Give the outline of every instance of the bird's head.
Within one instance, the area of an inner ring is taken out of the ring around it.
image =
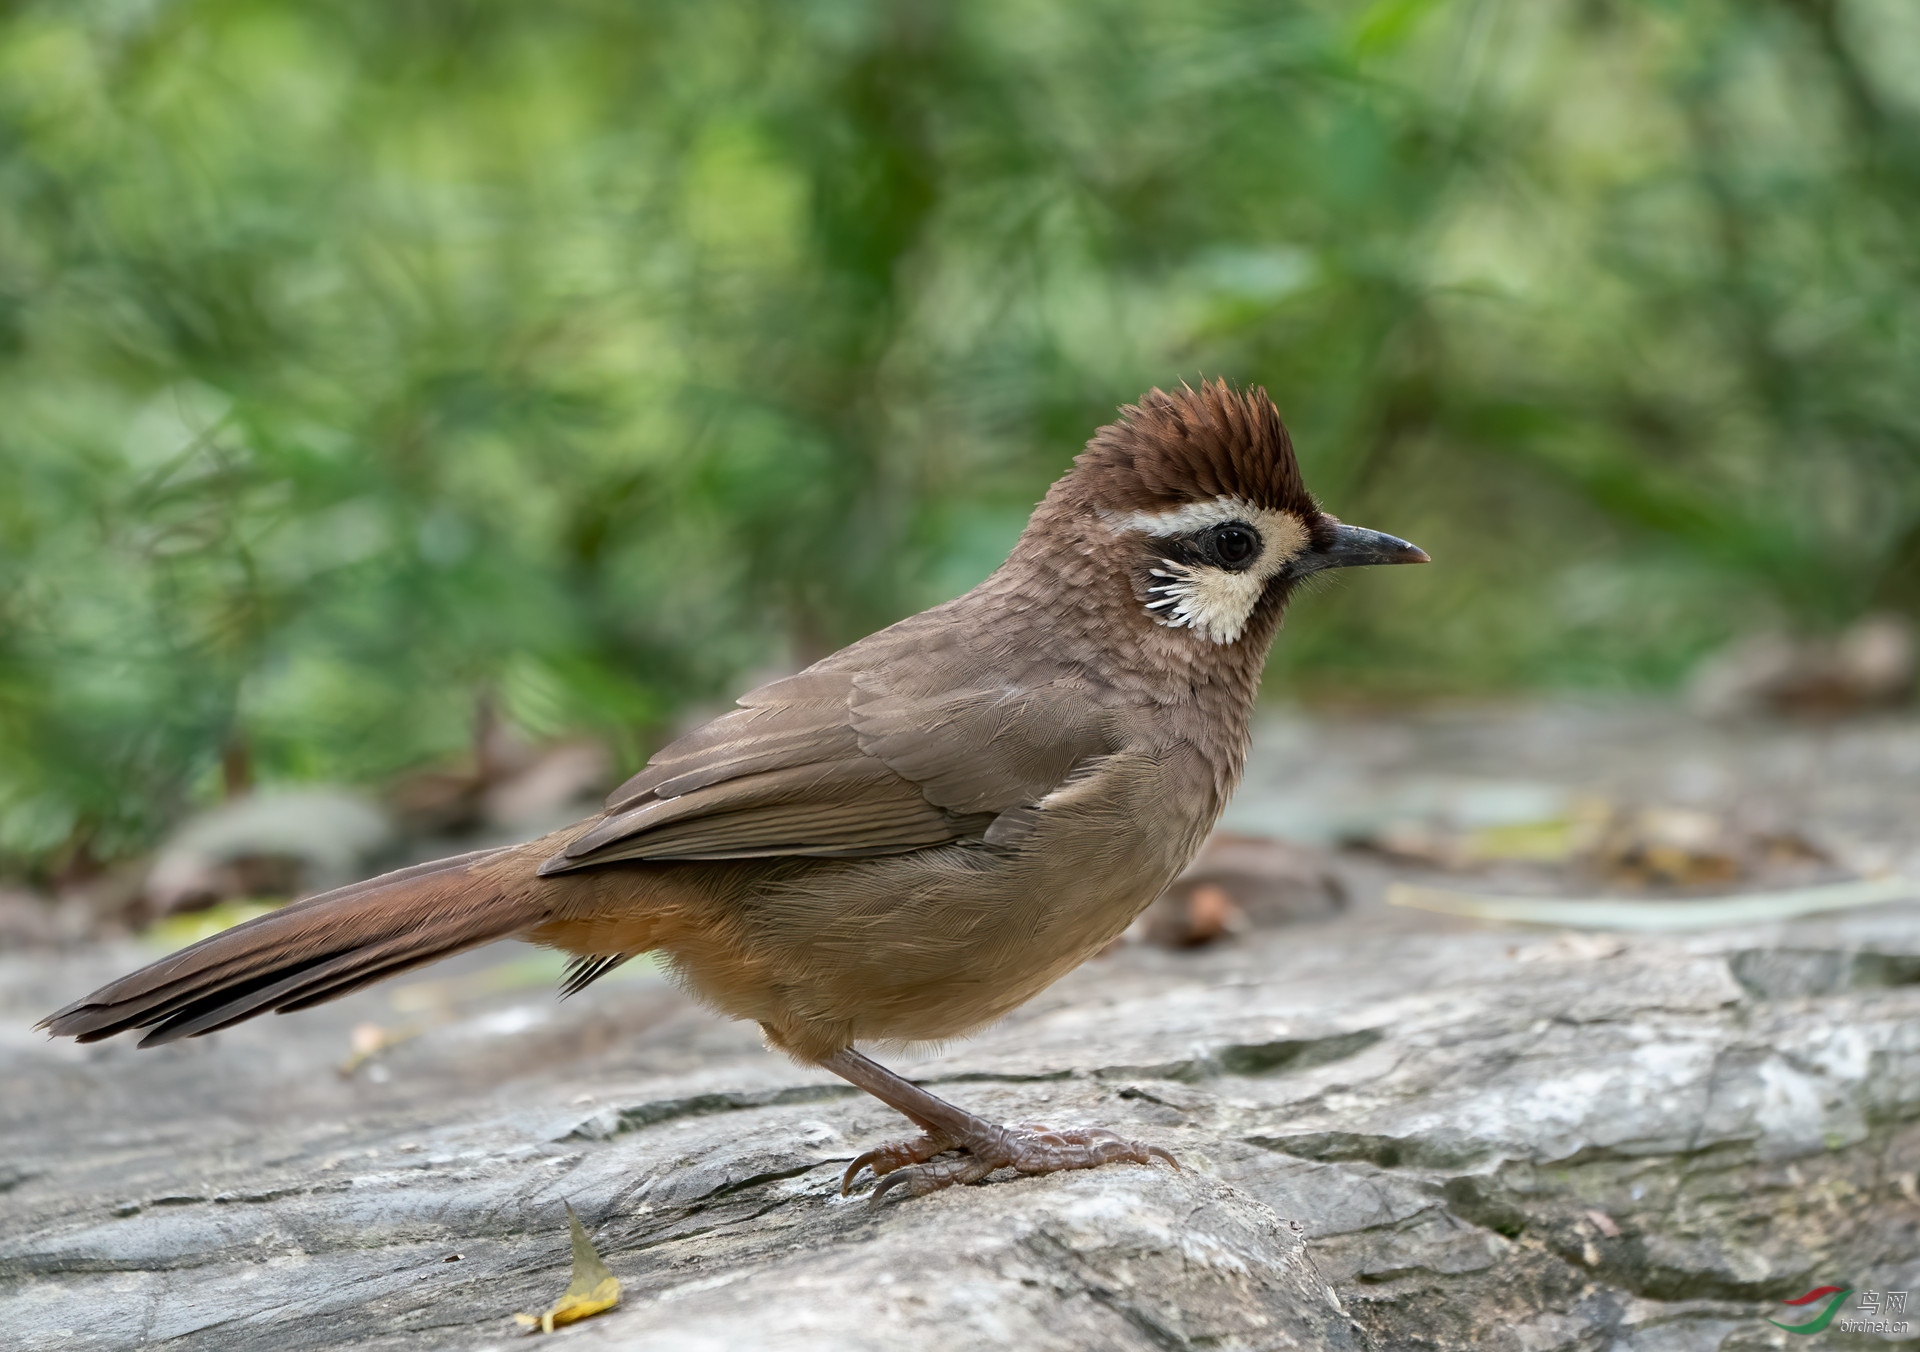
[[[1346,524],[1320,510],[1303,483],[1291,442],[1274,404],[1263,389],[1236,391],[1222,381],[1167,393],[1155,388],[1094,435],[1068,475],[1056,484],[1047,505],[1082,522],[1081,540],[1097,540],[1099,553],[1124,574],[1141,612],[1159,626],[1186,631],[1194,642],[1231,646],[1262,627],[1259,615],[1277,616],[1292,588],[1308,576],[1339,567],[1429,561],[1422,549],[1396,537]]]

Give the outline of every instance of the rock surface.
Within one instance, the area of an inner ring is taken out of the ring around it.
[[[552,1336],[583,1348],[1120,1348],[1743,1349],[1798,1344],[1763,1319],[1812,1286],[1920,1289],[1920,900],[1745,929],[1658,936],[1488,926],[1383,907],[1380,862],[1343,858],[1348,911],[1182,953],[1134,944],[1084,967],[1000,1026],[941,1055],[890,1059],[958,1101],[1003,1119],[1103,1125],[1169,1146],[1185,1165],[1013,1179],[875,1207],[837,1194],[845,1162],[903,1125],[880,1105],[762,1050],[752,1030],[706,1016],[650,971],[626,972],[561,1005],[549,993],[558,962],[503,946],[324,1008],[153,1051],[49,1043],[27,1026],[44,1011],[152,954],[134,945],[0,958],[0,1343],[38,1348],[482,1348],[516,1341],[512,1312],[542,1310],[567,1282],[564,1200],[574,1205],[626,1291],[620,1308]],[[1567,711],[1275,727],[1265,739],[1235,824],[1270,830],[1421,793],[1449,802],[1502,784],[1662,795],[1729,808],[1753,799],[1816,828],[1855,857],[1914,871],[1920,724],[1884,723],[1838,731],[1714,732],[1650,714]],[[1884,1339],[1832,1331],[1824,1346],[1886,1346]]]

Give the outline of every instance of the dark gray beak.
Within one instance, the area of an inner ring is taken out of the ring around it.
[[[1328,548],[1308,551],[1295,562],[1295,573],[1309,573],[1335,568],[1390,564],[1430,563],[1430,556],[1410,542],[1382,532],[1340,523],[1335,526],[1334,540]]]

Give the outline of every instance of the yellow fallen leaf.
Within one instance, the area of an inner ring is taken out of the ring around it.
[[[1566,817],[1554,819],[1509,823],[1485,827],[1469,833],[1464,841],[1467,854],[1476,861],[1564,864],[1577,847],[1575,823]]]
[[[550,1333],[557,1327],[601,1313],[618,1305],[621,1285],[597,1253],[570,1205],[566,1204],[572,1242],[572,1278],[567,1289],[552,1307],[539,1316],[517,1312],[513,1317],[522,1327]]]

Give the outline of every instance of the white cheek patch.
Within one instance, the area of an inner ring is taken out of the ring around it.
[[[1117,532],[1137,532],[1159,538],[1188,534],[1233,521],[1245,521],[1259,532],[1263,550],[1248,568],[1239,571],[1162,559],[1152,570],[1147,609],[1156,622],[1172,628],[1190,628],[1217,645],[1233,644],[1243,633],[1269,581],[1289,562],[1306,549],[1310,539],[1304,522],[1292,513],[1259,508],[1238,499],[1223,497],[1154,513],[1140,512],[1106,515],[1107,524]]]
[[[1172,628],[1189,627],[1216,644],[1225,645],[1236,641],[1244,630],[1266,582],[1251,571],[1237,573],[1211,567],[1190,567],[1163,559],[1161,566],[1150,571],[1157,583],[1147,590],[1155,597],[1146,604],[1150,615],[1159,623]]]

